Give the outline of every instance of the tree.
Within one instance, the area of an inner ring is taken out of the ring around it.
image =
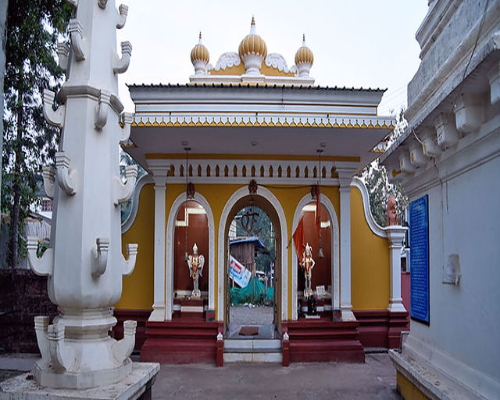
[[[58,66],[55,59],[55,52],[58,36],[64,33],[72,11],[71,7],[62,0],[10,0],[8,5],[6,51],[6,63],[4,83],[4,91],[5,97],[4,114],[2,186],[2,211],[10,214],[10,234],[9,255],[10,265],[16,266],[19,258],[19,251],[24,252],[24,245],[22,237],[22,228],[25,217],[29,214],[31,205],[36,201],[37,177],[41,172],[41,165],[51,162],[55,154],[59,132],[45,121],[41,101],[43,89],[57,90],[62,80],[62,71]]]
[[[398,214],[398,219],[400,224],[404,224],[404,216],[408,206],[408,198],[404,193],[401,183],[389,184],[388,179],[387,171],[384,166],[380,166],[378,158],[370,164],[367,165],[360,175],[361,178],[366,184],[369,194],[371,212],[376,222],[384,228],[387,224],[387,215],[386,211],[388,196],[393,195],[396,199]],[[401,109],[397,117],[397,122],[396,127],[392,133],[388,136],[386,144],[388,148],[404,131],[407,126],[407,122],[404,118],[404,109]]]

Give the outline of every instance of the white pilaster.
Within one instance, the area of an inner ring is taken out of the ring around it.
[[[407,228],[400,226],[388,226],[386,229],[390,252],[390,294],[388,311],[393,312],[407,312],[402,302],[401,289],[401,251]]]
[[[339,181],[340,203],[340,258],[341,276],[340,289],[341,293],[340,300],[340,307],[343,321],[357,320],[352,312],[351,293],[351,217],[350,196],[351,190],[350,186],[355,169],[351,167],[342,168],[336,165],[336,172],[338,173]]]
[[[153,310],[148,321],[164,321],[169,314],[171,316],[165,306],[165,276],[166,248],[166,214],[165,210],[166,192],[166,181],[169,168],[152,168],[153,178],[155,184],[154,188],[155,192],[155,213],[154,236],[154,297]]]

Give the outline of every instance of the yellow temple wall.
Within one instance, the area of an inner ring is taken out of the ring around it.
[[[389,247],[387,239],[375,235],[371,230],[366,220],[363,208],[363,202],[360,190],[353,187],[351,191],[351,293],[352,305],[354,310],[377,310],[386,309],[389,303],[390,289],[390,261]]]
[[[152,309],[153,300],[154,272],[154,211],[155,207],[154,202],[154,184],[144,185],[139,196],[139,205],[136,217],[132,226],[127,232],[122,235],[123,254],[126,254],[125,247],[126,243],[136,243],[139,245],[134,272],[129,276],[123,277],[123,284],[122,297],[115,307],[118,309]]]
[[[362,197],[359,189],[353,187],[351,193],[351,227],[352,303],[354,310],[382,310],[387,308],[389,299],[389,250],[387,239],[376,236],[371,230],[365,218]],[[147,310],[152,309],[154,280],[154,184],[148,184],[143,187],[140,194],[137,215],[132,226],[122,237],[123,246],[128,243],[138,243],[139,247],[135,269],[129,277],[124,277],[122,297],[116,305],[116,309]],[[196,191],[206,199],[211,207],[214,219],[215,236],[218,236],[220,218],[225,205],[234,192],[245,185],[214,184],[195,184]],[[281,203],[287,223],[287,241],[292,236],[294,214],[299,201],[310,192],[310,187],[300,187],[274,186],[268,188]],[[173,203],[177,197],[185,191],[185,184],[167,184],[165,209],[167,219]],[[338,187],[328,187],[322,186],[322,193],[329,198],[334,207],[340,223],[340,197]],[[291,319],[292,289],[292,275],[288,273],[288,318]],[[215,287],[218,288],[217,257],[219,244],[215,241]],[[288,250],[288,271],[291,271],[292,255],[292,245]],[[216,290],[215,304],[218,302]]]

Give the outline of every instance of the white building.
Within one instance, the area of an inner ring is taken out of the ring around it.
[[[418,391],[431,398],[498,398],[500,391],[500,345],[498,341],[500,304],[499,238],[500,234],[500,156],[500,0],[437,0],[429,2],[429,11],[416,35],[421,48],[421,65],[408,87],[408,129],[381,158],[392,179],[401,181],[411,201],[410,218],[410,233],[412,284],[412,319],[411,332],[403,345],[401,354],[392,350],[391,356],[398,371],[398,386],[405,399],[418,397]]]

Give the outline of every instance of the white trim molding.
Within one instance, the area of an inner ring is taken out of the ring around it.
[[[332,300],[332,310],[339,310],[340,306],[339,267],[339,227],[338,218],[334,206],[328,197],[321,193],[320,198],[321,204],[325,207],[329,215],[330,220],[332,224],[331,247],[332,251],[331,256]],[[298,320],[297,300],[298,294],[297,282],[298,278],[298,261],[295,248],[292,240],[293,249],[292,254],[292,284],[291,288],[292,292],[292,320]],[[299,202],[295,210],[293,222],[293,227],[292,232],[294,232],[300,220],[303,207],[314,201],[312,194],[306,194]]]
[[[354,177],[351,182],[351,186],[355,187],[360,190],[362,198],[365,218],[372,232],[376,235],[383,238],[387,238],[387,233],[385,229],[378,224],[375,220],[371,211],[369,196],[368,190],[362,180],[356,177]]]
[[[167,241],[166,250],[167,254],[166,273],[166,320],[171,320],[173,312],[174,289],[173,285],[174,281],[174,255],[175,223],[179,209],[186,200],[186,193],[181,193],[175,200],[170,209],[167,225]],[[206,212],[209,232],[209,276],[208,305],[208,309],[214,309],[215,301],[215,227],[213,214],[209,202],[200,194],[196,192],[191,200],[200,204]]]
[[[225,227],[230,213],[237,202],[241,199],[249,195],[248,187],[244,186],[234,192],[226,203],[222,212],[219,224],[218,241],[218,292],[217,315],[217,320],[221,321],[224,314],[224,309],[225,295],[224,291],[226,258],[224,253],[225,245]],[[281,305],[281,316],[282,320],[287,320],[288,304],[288,252],[286,248],[288,235],[287,224],[284,211],[279,201],[272,192],[262,186],[258,186],[257,194],[253,196],[260,196],[267,200],[272,205],[278,216],[280,226],[281,244]]]
[[[137,182],[132,195],[132,208],[130,213],[126,220],[123,223],[121,229],[122,235],[128,231],[132,226],[134,222],[137,215],[139,204],[139,199],[141,191],[145,185],[154,183],[153,177],[148,174],[144,174],[146,175],[141,176]]]

